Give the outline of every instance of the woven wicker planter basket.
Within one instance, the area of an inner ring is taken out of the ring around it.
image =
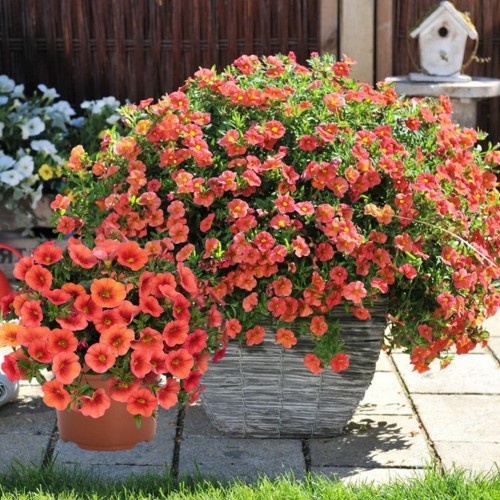
[[[207,387],[201,394],[201,402],[208,416],[217,429],[226,434],[236,437],[255,437],[270,438],[291,437],[298,438],[335,436],[342,433],[344,427],[351,418],[372,380],[386,325],[385,304],[370,309],[373,318],[366,321],[360,321],[348,314],[335,314],[340,321],[342,337],[350,357],[350,366],[348,370],[337,374],[326,368],[319,376],[310,373],[302,362],[304,354],[311,351],[311,343],[301,341],[291,349],[284,349],[273,342],[274,332],[266,329],[266,339],[261,346],[240,348],[237,342],[230,343],[223,359],[218,363],[212,364],[203,377],[202,384]]]

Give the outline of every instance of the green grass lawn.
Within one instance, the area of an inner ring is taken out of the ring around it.
[[[305,479],[297,480],[290,476],[274,480],[263,478],[254,483],[232,482],[225,484],[201,478],[191,477],[174,482],[166,470],[165,474],[132,476],[122,481],[109,481],[79,469],[63,469],[52,466],[42,468],[13,465],[8,471],[0,474],[0,500],[37,499],[41,500],[60,499],[131,499],[135,500],[158,499],[190,499],[203,500],[214,499],[247,500],[316,499],[321,500],[378,499],[411,500],[415,499],[436,500],[447,499],[500,500],[500,472],[479,476],[471,476],[459,470],[446,474],[440,474],[436,469],[429,469],[423,477],[381,485],[366,483],[347,485],[334,479],[316,475],[308,475]]]

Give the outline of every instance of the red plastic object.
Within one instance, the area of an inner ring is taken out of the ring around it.
[[[11,288],[8,280],[4,273],[0,269],[0,299],[7,295],[11,292]],[[22,253],[16,249],[6,244],[0,243],[0,248],[5,249],[11,252],[18,257],[21,258],[23,257]]]

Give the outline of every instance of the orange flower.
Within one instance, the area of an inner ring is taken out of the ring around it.
[[[52,329],[48,338],[48,347],[49,351],[55,354],[62,352],[72,352],[76,350],[78,344],[78,340],[75,336],[71,330],[54,328],[56,329]]]
[[[180,384],[175,380],[169,377],[165,386],[158,391],[157,395],[159,404],[165,409],[169,409],[176,405],[178,401],[178,394],[180,390]]]
[[[275,339],[276,343],[280,344],[285,348],[290,348],[297,343],[297,339],[292,330],[284,328],[278,328],[276,332]]]
[[[272,282],[272,285],[275,295],[279,297],[286,297],[291,295],[292,291],[292,281],[284,276],[280,276],[278,279]]]
[[[188,293],[192,294],[196,294],[198,290],[197,280],[193,272],[188,268],[179,262],[177,266],[178,275],[179,275],[180,284]]]
[[[113,377],[110,384],[109,391],[110,396],[113,400],[125,403],[128,402],[130,395],[140,386],[135,378],[132,381],[128,382]]]
[[[50,334],[50,329],[47,327],[40,326],[38,327],[23,327],[18,330],[17,337],[18,341],[21,345],[28,346],[32,342],[36,340],[41,340],[46,343]]]
[[[13,272],[13,277],[19,280],[24,280],[25,275],[28,270],[33,266],[33,262],[32,258],[27,256],[27,257],[20,258],[14,267]]]
[[[152,369],[150,362],[151,357],[152,353],[145,351],[139,351],[135,350],[137,351],[132,352],[130,362],[130,369],[135,376],[140,379],[144,378]]]
[[[258,295],[255,291],[246,296],[244,300],[243,298],[242,306],[245,311],[245,312],[249,312],[255,308],[255,307],[258,303]]]
[[[133,340],[131,344],[134,350],[143,351],[151,353],[163,347],[163,343],[160,332],[150,327],[146,327],[140,331],[140,336],[138,340]]]
[[[75,310],[82,313],[87,320],[91,320],[101,313],[102,309],[93,301],[90,295],[84,293],[76,297],[74,301],[73,306]]]
[[[84,397],[80,400],[82,405],[80,410],[82,415],[94,418],[98,418],[104,415],[104,414],[111,404],[111,401],[109,397],[101,387],[95,391],[91,397]]]
[[[106,344],[102,343],[97,343],[90,346],[87,351],[84,358],[85,362],[89,367],[91,369],[97,373],[104,373],[110,369],[114,365],[116,360],[116,356],[114,355],[110,346]]]
[[[339,353],[334,356],[330,361],[331,369],[335,372],[337,373],[346,370],[349,366],[349,357],[347,354],[343,353]]]
[[[182,379],[186,378],[190,373],[191,369],[194,365],[194,360],[192,355],[184,348],[179,349],[174,351],[170,351],[167,355],[167,359],[166,361],[168,369],[172,376],[177,378]]]
[[[148,260],[148,253],[139,246],[137,242],[133,241],[127,241],[118,248],[117,255],[117,259],[118,263],[135,271],[139,270],[144,267]]]
[[[56,380],[60,381],[63,384],[70,384],[77,378],[81,371],[81,366],[79,362],[79,357],[75,353],[69,352],[60,352],[54,356],[52,364],[52,372],[54,373]]]
[[[72,296],[68,293],[61,289],[57,289],[53,290],[46,290],[42,293],[43,297],[48,299],[52,304],[57,305],[62,305],[71,300]]]
[[[321,336],[325,334],[328,330],[328,325],[326,322],[325,317],[321,315],[322,316],[314,316],[311,321],[310,327],[310,331],[315,335],[317,336]]]
[[[23,326],[30,327],[35,327],[40,326],[43,318],[43,315],[41,307],[41,300],[31,300],[23,303],[22,307],[21,307],[19,316],[20,316]]]
[[[43,399],[44,402],[47,406],[52,407],[60,411],[64,411],[68,406],[70,402],[70,397],[69,393],[65,390],[63,385],[60,381],[56,380],[47,381],[42,385]]]
[[[246,344],[249,346],[261,344],[263,342],[265,334],[265,329],[260,326],[256,326],[246,331],[245,337],[246,335]]]
[[[179,293],[174,298],[172,308],[172,313],[175,319],[184,321],[188,322],[191,316],[190,311],[190,307],[191,305],[188,299],[186,299],[183,295]]]
[[[121,325],[114,325],[101,333],[100,341],[110,346],[112,353],[116,356],[124,356],[130,348],[131,342],[134,338],[134,331]]]
[[[130,395],[127,406],[127,411],[133,415],[140,415],[144,417],[150,417],[157,408],[158,404],[157,398],[146,388],[142,388],[135,391]]]
[[[168,323],[165,327],[163,331],[162,336],[166,344],[170,347],[177,345],[182,344],[187,337],[189,330],[189,325],[186,321],[175,320]]]
[[[93,267],[98,261],[97,259],[90,249],[84,245],[80,243],[76,244],[68,244],[68,251],[71,258],[77,265],[85,269],[89,269]]]
[[[242,328],[241,324],[238,319],[234,318],[231,318],[225,322],[224,328],[224,332],[228,337],[232,339],[236,338],[237,334],[241,332]]]
[[[82,294],[86,294],[86,290],[85,289],[82,285],[70,282],[61,286],[61,289],[66,292],[70,294],[73,298],[75,298]]]
[[[159,317],[164,311],[163,307],[160,304],[157,298],[152,296],[141,296],[139,304],[140,309],[142,313],[150,315],[154,317]],[[167,284],[163,286],[168,286]]]
[[[1,370],[6,374],[9,380],[13,382],[20,379],[24,380],[28,379],[27,378],[26,368],[21,368],[18,364],[19,360],[27,361],[28,359],[23,349],[19,348],[4,357],[4,360],[0,366]]]
[[[321,359],[315,355],[311,353],[309,353],[304,356],[304,365],[314,374],[318,374],[320,373],[324,370],[321,366]]]
[[[194,356],[194,355],[198,354],[207,347],[207,342],[208,336],[206,331],[201,329],[196,329],[193,333],[189,334],[183,344],[183,347],[187,349],[190,354]]]
[[[355,304],[361,304],[363,298],[366,297],[367,293],[366,289],[361,281],[353,281],[346,285],[342,289],[342,296],[348,300],[350,300]]]
[[[33,259],[36,264],[46,265],[44,266],[50,265],[62,259],[62,250],[60,247],[56,247],[54,241],[45,242],[36,248],[33,252]]]
[[[34,290],[38,291],[43,292],[50,289],[52,285],[53,277],[49,270],[39,265],[34,265],[25,273],[24,279],[29,286]]]
[[[28,355],[35,360],[40,363],[49,363],[53,360],[53,355],[48,349],[48,345],[46,341],[47,340],[37,339],[33,341],[28,345]]]
[[[102,334],[110,328],[114,326],[126,327],[126,324],[122,317],[119,314],[117,307],[113,309],[103,309],[98,312],[91,320],[94,324],[95,329]]]
[[[167,356],[165,352],[161,351],[156,351],[150,355],[149,363],[151,372],[160,375],[168,372],[168,367],[166,363],[166,358]]]
[[[17,333],[21,328],[21,324],[14,322],[6,322],[1,324],[0,325],[0,346],[2,347],[7,346],[12,347],[16,347],[20,344],[17,339]]]
[[[91,285],[90,289],[92,298],[98,306],[112,308],[117,306],[126,298],[126,290],[124,285],[111,278],[103,278],[99,279],[95,279]]]

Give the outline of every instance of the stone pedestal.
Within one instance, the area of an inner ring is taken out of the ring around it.
[[[452,115],[455,122],[465,127],[475,128],[477,125],[477,104],[480,100],[500,96],[500,79],[496,79],[479,77],[472,77],[470,81],[458,82],[444,82],[416,81],[412,80],[407,76],[395,76],[386,78],[385,82],[394,83],[396,92],[408,96],[422,97],[427,96],[437,97],[441,95],[448,95],[451,100],[453,111]]]

